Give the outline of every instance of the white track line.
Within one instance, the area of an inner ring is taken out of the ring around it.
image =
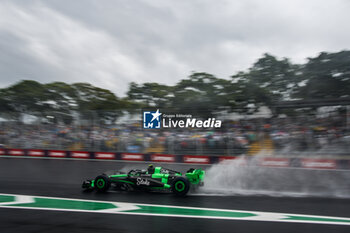
[[[236,220],[277,222],[300,223],[318,224],[341,225],[350,225],[350,218],[328,216],[306,215],[296,214],[280,213],[257,211],[237,210],[221,209],[209,208],[163,205],[135,203],[121,202],[99,201],[82,199],[60,198],[54,197],[32,196],[9,194],[0,194],[7,196],[11,195],[17,197],[15,202],[7,202],[7,204],[17,204],[18,202],[27,203],[31,203],[34,198],[54,199],[59,200],[80,201],[98,203],[107,203],[115,205],[117,207],[111,209],[93,210],[71,209],[38,207],[18,206],[7,206],[1,205],[0,208],[26,209],[35,210],[42,210],[61,211],[76,212],[95,213],[114,214],[137,215],[148,216],[171,217],[193,218],[208,219]],[[180,214],[173,214],[145,212],[137,212],[137,209],[142,209],[142,207],[157,207],[190,210],[203,210],[203,215]],[[240,214],[245,213],[255,215],[253,216],[245,216],[239,217],[229,216],[215,216],[215,214],[210,212],[217,212],[220,214],[220,212],[233,213]],[[136,210],[136,212],[124,212],[122,211]],[[290,217],[294,217],[295,219],[290,219]],[[208,212],[206,215],[205,211]]]

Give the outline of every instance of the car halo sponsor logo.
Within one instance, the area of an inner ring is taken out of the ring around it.
[[[157,111],[143,111],[143,129],[158,129],[162,127],[165,128],[220,128],[223,122],[214,118],[209,118],[205,120],[194,118],[189,114],[163,114],[159,112],[158,108]]]

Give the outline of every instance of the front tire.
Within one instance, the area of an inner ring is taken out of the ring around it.
[[[97,191],[102,192],[106,192],[110,187],[110,181],[108,177],[109,176],[103,175],[99,175],[101,176],[97,176],[94,181],[94,186]]]
[[[185,178],[181,177],[176,177],[172,183],[172,191],[175,195],[180,196],[185,196],[188,192],[190,188],[190,182]]]

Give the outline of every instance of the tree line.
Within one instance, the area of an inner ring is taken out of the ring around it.
[[[271,107],[276,101],[323,99],[349,97],[350,91],[350,51],[341,51],[334,53],[322,52],[317,56],[309,59],[303,64],[294,64],[287,58],[279,58],[267,53],[257,60],[248,70],[239,72],[228,78],[221,78],[205,72],[194,72],[174,85],[168,85],[152,82],[140,83],[130,82],[126,97],[120,98],[109,90],[99,88],[87,83],[79,83],[69,84],[62,82],[56,82],[44,84],[31,80],[24,80],[6,88],[0,89],[0,111],[11,118],[18,117],[23,113],[27,113],[40,116],[44,114],[60,114],[68,119],[73,112],[86,116],[93,114],[102,119],[113,121],[123,114],[123,111],[136,111],[134,109],[154,107],[188,113],[193,112],[205,116],[209,116],[221,111],[253,113],[261,106]]]

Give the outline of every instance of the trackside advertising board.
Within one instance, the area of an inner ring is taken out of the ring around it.
[[[0,148],[0,156],[27,158],[25,157],[50,158],[67,159],[100,160],[140,162],[171,163],[200,164],[207,165],[221,162],[230,163],[230,161],[236,161],[231,165],[238,166],[247,166],[245,165],[282,168],[289,167],[308,169],[333,169],[350,170],[350,159],[334,159],[312,158],[293,158],[271,157],[232,156],[186,155],[160,154],[153,153],[149,154],[139,153],[98,152],[82,151],[47,150],[37,149],[32,149]]]
[[[337,164],[336,160],[332,159],[314,159],[304,158],[302,159],[301,160],[301,167],[306,168],[323,169],[335,169],[337,168]]]
[[[151,161],[154,162],[168,162],[173,163],[171,162],[176,162],[175,155],[161,154],[152,154],[151,157]]]
[[[44,157],[45,155],[45,151],[43,150],[28,150],[28,156],[37,157]]]
[[[66,151],[56,150],[50,150],[49,152],[48,150],[48,155],[49,157],[60,158],[65,158],[67,156],[67,152]]]
[[[94,158],[97,159],[103,159],[112,160],[116,159],[116,157],[115,153],[107,152],[95,152],[94,154]]]
[[[144,156],[145,158],[144,154],[132,153],[123,153],[121,154],[121,158],[122,160],[135,161],[145,161]]]

